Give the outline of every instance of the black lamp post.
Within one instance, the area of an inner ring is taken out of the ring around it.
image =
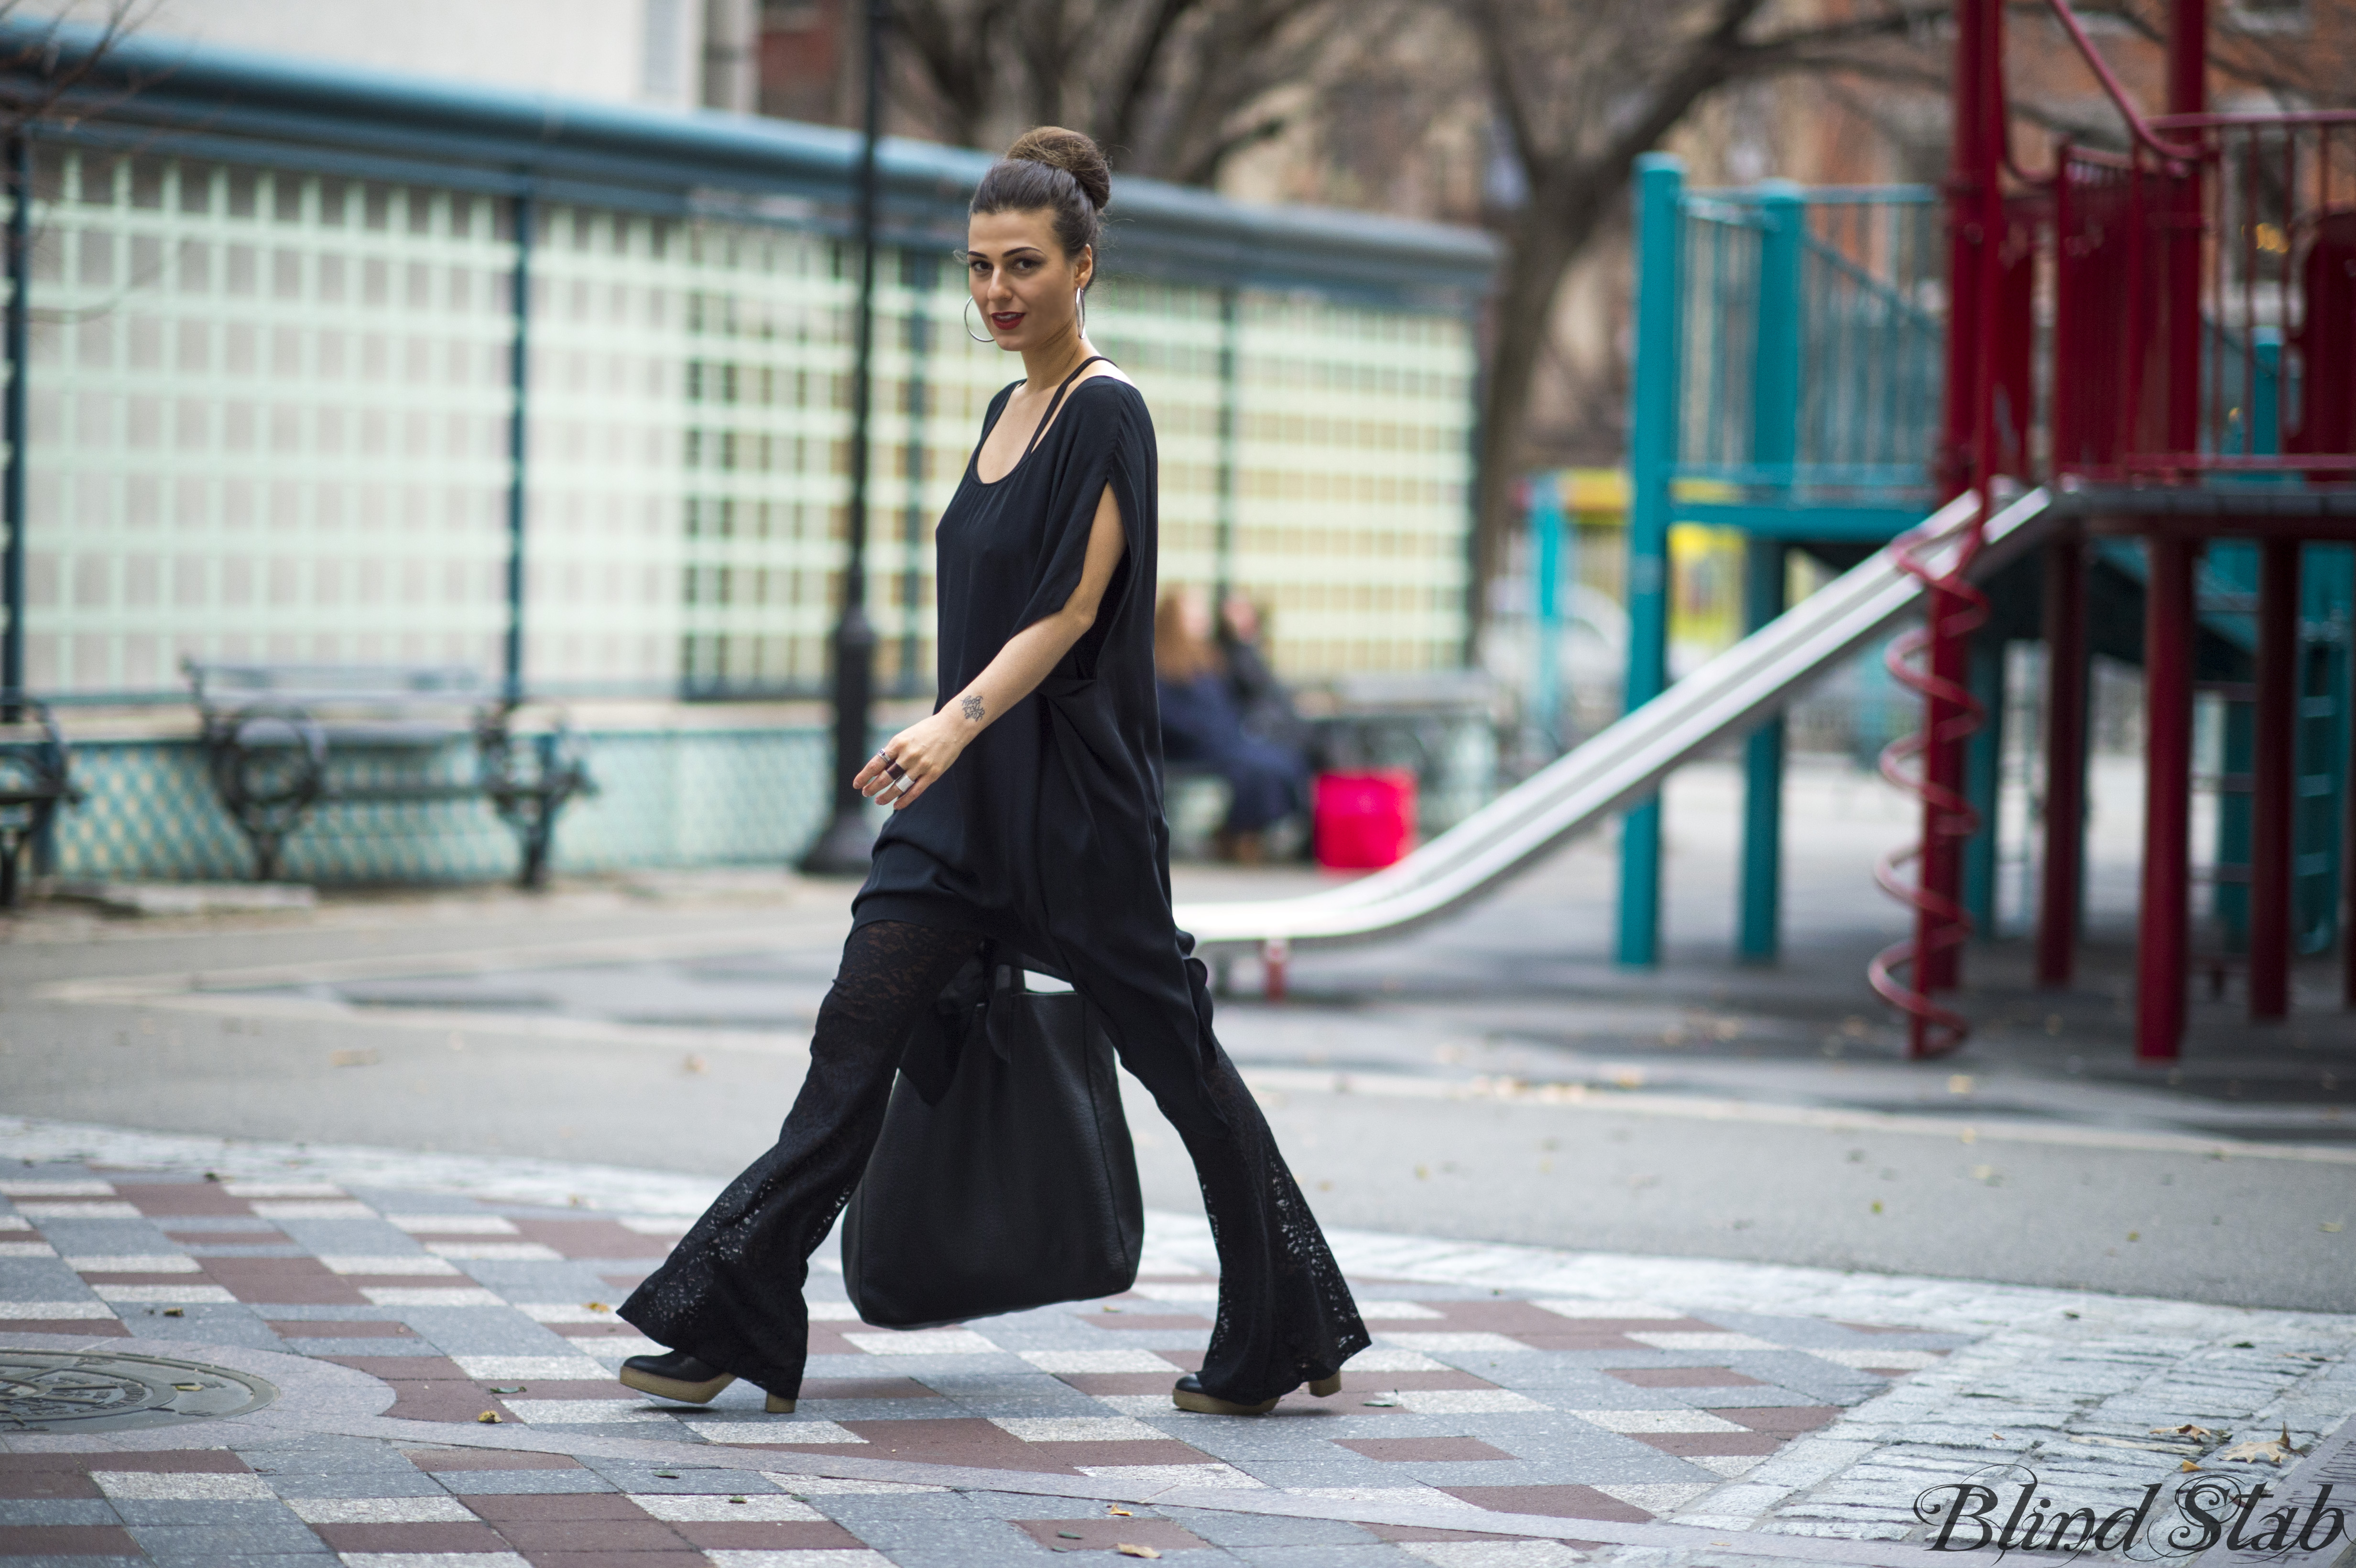
[[[868,516],[873,308],[877,253],[878,189],[877,149],[880,137],[884,33],[888,24],[888,0],[866,0],[864,129],[858,176],[858,236],[861,272],[856,311],[850,453],[851,481],[842,606],[832,638],[835,791],[831,820],[802,859],[799,869],[817,875],[865,874],[871,860],[873,834],[865,802],[851,782],[868,759],[875,630],[866,616],[864,559]]]

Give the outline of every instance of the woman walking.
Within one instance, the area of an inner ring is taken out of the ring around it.
[[[855,781],[867,796],[891,805],[835,981],[819,1013],[809,1073],[775,1147],[741,1174],[620,1311],[671,1353],[626,1360],[620,1379],[639,1391],[703,1403],[739,1376],[766,1390],[770,1411],[793,1410],[807,1354],[806,1264],[858,1184],[879,1131],[904,1040],[943,987],[986,941],[1067,978],[1108,1024],[1123,1065],[1144,1083],[1194,1157],[1222,1264],[1215,1323],[1201,1372],[1178,1378],[1173,1399],[1182,1410],[1258,1413],[1305,1381],[1320,1397],[1338,1392],[1340,1364],[1369,1342],[1346,1286],[1251,1094],[1213,1035],[1205,970],[1172,917],[1153,665],[1158,457],[1143,397],[1085,337],[1085,303],[1111,177],[1100,151],[1083,134],[1045,126],[1027,133],[986,174],[971,201],[966,262],[974,307],[999,347],[1022,354],[1026,375],[991,404],[977,449],[937,529],[939,709],[892,739]]]

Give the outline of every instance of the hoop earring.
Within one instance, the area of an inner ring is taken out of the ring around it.
[[[994,344],[995,338],[988,334],[977,335],[973,332],[970,318],[971,308],[974,302],[969,296],[960,315],[967,336],[974,342],[987,344]]]

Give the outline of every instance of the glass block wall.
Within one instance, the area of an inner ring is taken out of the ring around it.
[[[26,672],[34,691],[82,699],[177,694],[180,659],[444,663],[498,672],[506,636],[518,203],[506,195],[48,143],[38,147],[31,283]],[[767,696],[819,690],[845,553],[853,256],[809,220],[749,221],[541,200],[531,208],[526,287],[523,681],[546,695]],[[1162,442],[1163,583],[1231,581],[1268,604],[1279,667],[1292,677],[1453,665],[1462,646],[1472,340],[1462,315],[1121,273],[1117,248],[1090,302],[1091,334],[1146,389]],[[958,481],[987,400],[1021,366],[964,331],[962,280],[944,244],[887,252],[880,274],[869,586],[882,690],[930,693],[930,525]]]
[[[337,182],[171,158],[131,159],[50,147],[39,155],[30,289],[26,656],[28,688],[53,694],[146,693],[175,688],[181,657],[326,662],[445,662],[496,669],[503,628],[512,236],[501,229],[502,203],[447,191]]]

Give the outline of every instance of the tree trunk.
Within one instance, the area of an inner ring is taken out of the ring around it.
[[[1526,420],[1550,325],[1554,301],[1571,261],[1584,248],[1595,226],[1594,197],[1587,191],[1569,201],[1535,191],[1507,232],[1503,272],[1491,308],[1493,340],[1482,388],[1472,581],[1468,586],[1467,660],[1472,662],[1481,628],[1487,617],[1486,587],[1501,571],[1517,513],[1517,491],[1526,456]]]

